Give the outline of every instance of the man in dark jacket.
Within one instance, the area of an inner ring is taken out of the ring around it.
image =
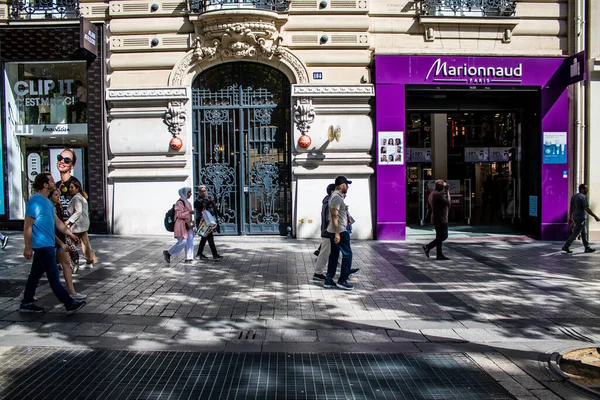
[[[431,249],[436,248],[437,260],[447,260],[449,259],[442,254],[442,243],[448,238],[448,215],[450,203],[449,187],[447,183],[442,180],[435,180],[435,189],[429,197],[429,202],[432,212],[432,222],[434,225],[436,234],[436,238],[428,244],[421,247],[428,259],[429,257],[429,253]]]
[[[331,249],[329,235],[327,231],[327,227],[330,219],[329,207],[328,203],[331,195],[335,189],[335,184],[331,184],[327,186],[327,195],[322,199],[321,220],[321,235],[322,241],[319,249],[319,253],[315,267],[315,270],[313,276],[313,280],[324,281],[325,279],[325,272]]]

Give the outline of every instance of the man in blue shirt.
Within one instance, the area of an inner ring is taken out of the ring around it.
[[[593,213],[588,204],[586,195],[588,192],[588,188],[586,184],[580,184],[578,188],[579,189],[579,193],[573,195],[570,203],[569,224],[574,224],[573,232],[561,249],[567,253],[572,253],[570,246],[580,233],[585,250],[585,253],[591,253],[595,251],[595,249],[591,248],[587,239],[587,231],[586,226],[587,214],[591,215],[598,222],[600,218]]]
[[[34,179],[33,188],[37,193],[31,197],[27,204],[24,225],[24,257],[29,260],[33,257],[33,261],[26,285],[22,302],[19,311],[30,313],[43,313],[45,309],[34,304],[34,297],[40,278],[46,273],[49,284],[55,295],[65,306],[68,315],[72,314],[85,306],[86,302],[73,300],[60,281],[56,260],[55,235],[55,227],[60,232],[71,237],[76,242],[77,238],[56,215],[54,207],[48,196],[56,187],[53,177],[48,173],[41,173]]]

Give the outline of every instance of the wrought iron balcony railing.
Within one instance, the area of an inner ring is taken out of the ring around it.
[[[212,11],[217,11],[235,9],[251,9],[271,11],[279,13],[288,12],[290,2],[287,0],[189,0],[189,12],[192,14],[200,14]]]
[[[19,20],[58,19],[75,19],[80,17],[80,4],[79,0],[12,0],[9,10],[9,18],[15,20]]]
[[[515,15],[516,9],[516,0],[422,0],[419,14],[426,16],[446,16],[467,17],[471,16],[476,17],[510,17]]]

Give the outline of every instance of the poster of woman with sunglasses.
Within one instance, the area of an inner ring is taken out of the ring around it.
[[[66,148],[64,149],[50,149],[50,159],[51,173],[56,183],[56,187],[60,192],[60,199],[62,208],[66,212],[72,196],[69,195],[68,189],[73,176],[78,178],[82,181],[84,181],[83,169],[82,164],[83,149],[79,148],[75,149]]]

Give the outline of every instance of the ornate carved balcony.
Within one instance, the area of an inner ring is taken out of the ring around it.
[[[283,13],[288,11],[290,2],[286,0],[188,0],[190,14],[201,14],[213,11],[240,10],[255,10],[270,11],[278,13]]]
[[[421,0],[418,12],[421,16],[434,16],[463,17],[511,17],[515,15],[517,2],[513,0]]]
[[[80,4],[79,0],[14,0],[10,3],[9,10],[9,19],[14,20],[29,20],[52,19],[76,19],[80,17]]]

